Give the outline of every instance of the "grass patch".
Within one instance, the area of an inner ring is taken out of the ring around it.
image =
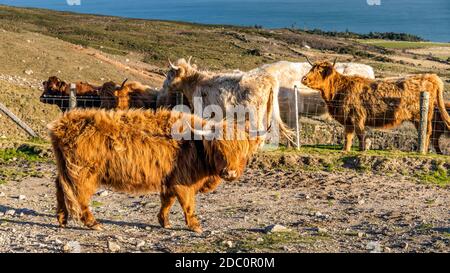
[[[91,206],[94,207],[99,207],[103,206],[103,203],[98,201],[95,201],[95,200],[91,202]]]
[[[13,149],[12,148],[6,149],[1,149],[0,152],[0,161],[12,161],[21,159],[26,161],[35,162],[42,162],[47,161],[47,159],[40,156],[40,153],[33,148],[29,147],[21,147],[23,148]]]
[[[417,48],[438,47],[450,47],[450,43],[425,42],[420,42],[398,41],[380,40],[376,39],[371,39],[367,40],[356,40],[361,43],[366,44],[382,47],[390,49],[413,49]]]
[[[419,227],[418,225],[416,229],[419,231],[423,231],[430,230],[434,227],[433,226],[432,224],[422,223],[424,224],[420,224]]]
[[[441,187],[446,187],[450,185],[450,170],[446,170],[445,168],[441,167],[440,166],[437,170],[430,172],[419,174],[417,175],[420,180],[425,183],[429,183],[437,185]]]

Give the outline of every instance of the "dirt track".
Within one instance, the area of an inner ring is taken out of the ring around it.
[[[159,207],[159,197],[155,194],[137,197],[109,192],[106,196],[95,195],[92,205],[94,214],[104,225],[105,231],[91,231],[72,221],[67,229],[58,228],[54,213],[55,202],[53,181],[54,167],[49,163],[37,163],[31,166],[20,164],[23,172],[33,170],[35,176],[0,184],[0,252],[60,252],[64,251],[103,252],[117,251],[122,252],[215,252],[219,251],[234,252],[364,252],[372,251],[397,252],[450,252],[450,200],[449,189],[427,184],[419,184],[415,179],[397,174],[390,175],[351,171],[312,171],[283,169],[269,170],[259,167],[250,167],[243,178],[237,183],[223,183],[214,194],[198,195],[197,211],[204,230],[204,234],[198,235],[186,230],[179,204],[174,205],[171,216],[173,229],[163,229],[159,227],[156,217]],[[287,227],[290,231],[278,233],[264,233],[264,228],[274,223]]]

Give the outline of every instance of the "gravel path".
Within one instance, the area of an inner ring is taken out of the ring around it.
[[[196,234],[186,230],[180,206],[176,204],[172,210],[171,218],[173,229],[163,229],[159,227],[156,217],[159,207],[159,198],[157,194],[142,196],[131,196],[102,190],[94,197],[92,205],[94,214],[104,225],[106,231],[92,231],[71,220],[67,229],[59,229],[54,213],[55,202],[53,181],[54,167],[48,163],[37,163],[38,175],[0,184],[0,252],[198,252],[397,252],[450,252],[450,201],[449,188],[442,188],[432,185],[421,184],[400,175],[390,176],[353,172],[266,171],[249,167],[240,182],[224,183],[215,192],[197,197],[197,213],[204,229],[203,234]],[[277,224],[281,226],[272,227],[272,232],[265,232],[266,228]]]

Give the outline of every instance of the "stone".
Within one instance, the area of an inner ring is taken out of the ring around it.
[[[5,213],[5,215],[9,215],[13,216],[16,212],[15,210],[11,209],[9,211],[8,209]]]
[[[97,195],[103,197],[105,197],[109,195],[109,192],[106,190],[102,190],[98,192]]]
[[[32,75],[34,73],[33,70],[29,69],[28,69],[23,72],[27,75]]]
[[[326,233],[329,231],[325,228],[319,227],[317,227],[316,231],[319,233]]]
[[[146,242],[142,240],[140,241],[136,244],[137,249],[138,248],[140,248],[144,246]]]
[[[366,245],[366,249],[369,250],[370,253],[381,253],[382,251],[382,247],[380,243],[380,242],[375,241],[371,241]]]
[[[120,245],[114,242],[110,241],[108,241],[108,249],[112,252],[116,252],[120,250],[121,249]]]
[[[277,224],[273,225],[271,225],[266,227],[264,231],[266,232],[264,233],[272,233],[281,232],[285,232],[289,231],[289,229],[281,225]]]
[[[232,241],[223,241],[223,243],[222,241],[223,245],[227,246],[229,248],[233,247],[233,245]]]
[[[63,251],[66,253],[81,253],[81,246],[78,241],[70,241],[63,246]]]

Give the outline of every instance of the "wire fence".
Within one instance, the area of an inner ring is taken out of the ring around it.
[[[296,135],[295,140],[297,147],[304,146],[324,147],[340,149],[344,144],[345,140],[344,131],[344,126],[335,119],[344,119],[344,103],[337,103],[333,113],[328,112],[324,101],[318,96],[303,96],[296,87],[292,101],[280,101],[280,115],[289,127],[293,129]],[[390,123],[394,118],[394,110],[398,101],[394,99],[380,102],[376,107],[382,110],[383,115],[376,115],[367,122],[366,130],[367,148],[378,150],[388,150],[417,151],[424,152],[425,136],[427,132],[427,125],[428,99],[421,98],[421,119],[414,124],[411,122],[405,122],[399,126],[387,129],[374,129],[374,127],[383,127],[379,125]],[[448,132],[444,123],[441,118],[438,108],[435,108],[432,126],[432,134],[429,148],[438,152],[450,153],[450,140],[443,136]],[[353,139],[353,146],[359,147],[359,140],[356,133]],[[362,105],[366,108],[374,107],[374,105]],[[429,93],[423,92],[425,96]],[[450,112],[450,108],[446,110]]]
[[[343,112],[343,104],[337,104],[333,113],[328,113],[325,103],[319,96],[301,96],[299,90],[295,87],[294,100],[280,103],[280,114],[284,122],[295,131],[295,147],[305,146],[326,147],[340,149],[345,142],[344,127],[336,119],[345,119]],[[388,129],[372,129],[393,120],[394,108],[397,101],[393,100],[384,101],[375,107],[384,110],[382,115],[375,116],[368,121],[366,128],[366,145],[367,149],[384,150],[419,151],[424,152],[424,141],[427,130],[426,115],[428,108],[428,100],[421,99],[421,120],[415,124],[406,122],[396,128]],[[116,109],[118,102],[118,98],[114,97],[88,96],[77,96],[71,92],[71,96],[65,96],[45,95],[41,96],[41,102],[58,105],[61,110],[65,111],[75,107],[80,108],[95,108]],[[436,107],[432,127],[433,132],[429,147],[436,151],[450,153],[450,141],[442,136],[448,132],[437,108]],[[130,96],[128,108],[156,108],[156,96],[145,105],[136,102],[141,101],[139,97],[134,98]],[[184,98],[180,93],[176,93],[175,99],[177,105],[184,104]],[[353,146],[359,146],[359,140],[356,134],[353,139]],[[291,141],[286,144],[292,145]]]
[[[119,106],[118,102],[118,98],[114,97],[87,96],[75,95],[75,104],[71,108],[70,104],[72,100],[70,96],[50,95],[43,95],[40,97],[40,101],[47,104],[56,105],[63,111],[71,110],[69,109],[74,108],[94,108],[111,109],[115,109]],[[152,109],[156,109],[156,98],[147,98],[143,99],[139,97],[130,96],[130,97],[125,108],[137,108]]]

